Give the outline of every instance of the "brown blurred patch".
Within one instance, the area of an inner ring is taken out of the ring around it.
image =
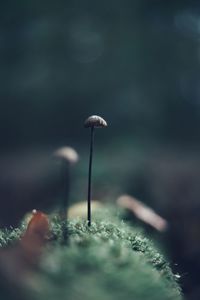
[[[155,229],[161,232],[165,231],[167,229],[168,225],[166,220],[160,216],[152,209],[146,206],[145,204],[133,197],[128,195],[121,195],[117,200],[117,204],[122,207],[131,211],[134,215],[136,217],[140,220],[147,224],[151,226]]]

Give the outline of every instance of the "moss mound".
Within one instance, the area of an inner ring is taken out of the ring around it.
[[[129,228],[127,225],[110,215],[109,222],[104,222],[105,216],[103,211],[104,218],[98,217],[92,222],[92,226],[89,229],[85,221],[79,220],[74,220],[68,223],[69,240],[67,246],[61,245],[62,235],[62,225],[56,217],[52,218],[51,223],[53,239],[47,246],[43,254],[38,272],[35,273],[32,279],[32,284],[30,288],[30,294],[34,299],[43,300],[67,299],[68,300],[122,300],[126,299],[145,300],[179,300],[182,298],[179,286],[176,281],[176,276],[172,274],[170,267],[163,257],[158,252],[149,240],[141,236],[137,229]],[[0,232],[0,244],[4,245],[12,240],[18,239],[20,230]]]

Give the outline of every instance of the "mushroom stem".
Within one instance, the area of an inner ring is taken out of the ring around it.
[[[63,147],[54,152],[54,156],[59,159],[60,159],[61,165],[60,173],[61,179],[60,183],[61,185],[61,193],[60,195],[61,199],[61,203],[59,213],[62,224],[63,238],[63,243],[66,243],[68,239],[67,218],[67,214],[70,189],[71,169],[72,164],[76,163],[78,160],[78,155],[74,149],[70,147]]]
[[[62,200],[61,211],[61,215],[65,220],[66,218],[66,216],[68,204],[69,195],[70,189],[69,191],[70,181],[69,170],[70,166],[67,166],[67,165],[63,160],[61,169],[62,185],[62,190],[63,188],[62,195]]]
[[[91,128],[90,143],[90,151],[89,164],[88,183],[88,199],[87,203],[88,213],[88,226],[91,226],[91,187],[92,169],[93,150],[94,138],[94,128],[100,128],[107,127],[107,124],[105,120],[99,116],[95,115],[93,115],[86,119],[84,126],[86,128]]]
[[[70,190],[70,174],[69,167],[71,166],[66,166],[66,162],[64,161],[63,160],[61,169],[62,183],[62,190],[63,188],[62,195],[62,203],[60,211],[60,215],[62,223],[63,235],[63,241],[64,243],[67,242],[68,238],[67,219],[68,219],[67,213],[68,211],[68,202]]]
[[[91,127],[90,144],[90,151],[89,164],[88,181],[88,200],[87,204],[88,212],[88,226],[91,226],[91,186],[92,170],[93,153],[94,137],[94,126]]]

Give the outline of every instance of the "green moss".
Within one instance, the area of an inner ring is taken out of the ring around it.
[[[0,247],[2,248],[10,245],[14,243],[13,242],[17,241],[20,237],[22,233],[22,227],[21,229],[17,228],[12,228],[12,227],[8,229],[7,228],[5,229],[0,230]]]
[[[35,273],[32,282],[32,293],[34,299],[43,300],[67,299],[68,300],[122,300],[126,299],[145,300],[181,300],[181,295],[180,290],[176,280],[176,276],[172,274],[170,267],[163,257],[159,253],[148,239],[143,237],[138,229],[134,229],[130,228],[111,213],[107,211],[102,210],[98,217],[95,217],[89,229],[85,221],[79,220],[73,220],[68,224],[69,240],[69,244],[66,246],[61,245],[62,235],[62,225],[57,217],[53,217],[51,223],[53,240],[48,245],[45,250],[42,258],[39,272]],[[15,235],[14,240],[20,235],[17,230],[8,234],[7,241],[10,241],[11,236]]]

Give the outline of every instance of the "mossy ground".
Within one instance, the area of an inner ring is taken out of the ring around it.
[[[129,227],[108,211],[103,209],[99,215],[93,219],[92,225],[89,229],[86,222],[82,220],[73,220],[68,223],[68,228],[69,238],[68,245],[62,245],[62,225],[57,217],[52,217],[51,222],[52,240],[47,245],[42,257],[39,269],[34,275],[31,281],[30,293],[33,299],[44,300],[66,299],[73,300],[119,300],[124,299],[147,300],[178,300],[182,299],[176,276],[172,274],[170,267],[163,257],[155,248],[149,239],[142,237],[140,230]],[[14,240],[18,239],[20,235],[20,229],[0,232],[0,245],[4,246]]]

